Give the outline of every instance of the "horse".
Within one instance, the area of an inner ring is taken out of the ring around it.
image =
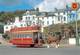
[[[54,36],[50,35],[49,35],[47,39],[47,43],[50,44],[55,44],[55,47],[58,48],[60,43],[61,37],[61,35]]]
[[[42,39],[44,38],[39,37],[41,38],[35,38],[34,42],[35,44],[34,48],[35,47],[42,47],[44,43],[45,44],[44,40]]]

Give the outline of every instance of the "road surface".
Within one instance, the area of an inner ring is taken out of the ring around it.
[[[18,48],[6,47],[2,46],[4,47],[0,47],[0,55],[80,55],[80,47],[66,48]]]

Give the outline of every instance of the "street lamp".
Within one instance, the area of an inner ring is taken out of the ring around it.
[[[78,29],[77,22],[77,15],[78,3],[77,4],[76,0],[74,1],[76,2],[72,3],[72,10],[74,10],[76,14],[75,17],[76,15],[75,19],[76,25],[76,45],[79,46],[79,39],[78,32],[77,27]]]
[[[76,22],[75,20],[76,24],[76,45],[79,46],[79,40],[78,31],[77,20],[77,15],[76,15],[75,19],[76,17]],[[77,14],[77,10],[76,13]]]

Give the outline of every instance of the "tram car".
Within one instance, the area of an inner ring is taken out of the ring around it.
[[[39,38],[40,39],[42,39],[42,35],[40,30],[40,26],[29,26],[25,27],[19,27],[11,29],[9,33],[7,34],[11,37],[10,38],[9,42],[18,47],[34,47],[35,44],[38,43]]]

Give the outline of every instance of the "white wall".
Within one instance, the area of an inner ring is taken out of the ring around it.
[[[65,15],[62,11],[61,13],[57,14],[59,13],[55,13],[56,16],[54,16],[54,24],[63,23],[68,23],[67,14],[66,12]],[[58,16],[63,16],[61,17],[63,18],[60,17],[60,21],[58,21]],[[64,16],[66,20],[65,22],[64,20]]]
[[[76,45],[76,38],[69,38],[69,44],[72,45]]]
[[[15,23],[19,22],[19,17],[15,17]]]
[[[36,15],[32,15],[27,14],[22,16],[22,20],[20,21],[19,22],[19,17],[15,17],[15,22],[11,25],[5,25],[4,28],[4,32],[10,30],[12,25],[13,26],[16,27],[14,26],[21,27],[22,27],[21,25],[22,23],[23,27],[24,27],[28,25],[26,24],[27,22],[26,17],[30,17],[29,22],[30,20],[32,25],[34,21],[36,25],[37,24],[38,18]],[[43,23],[44,22],[43,28],[44,27],[49,26],[49,25],[61,23],[61,19],[59,22],[58,19],[58,13],[53,13],[57,16],[52,16],[44,17],[44,19],[41,17],[39,17],[39,21],[40,19]],[[60,14],[62,17],[62,21],[63,23],[67,23],[68,22],[67,18],[67,14],[64,15],[64,13],[60,13]],[[64,21],[64,17],[66,17],[66,21]],[[47,24],[47,22],[48,20],[49,24]],[[8,26],[8,29],[5,28]],[[54,23],[52,23],[53,20]],[[34,16],[34,20],[33,17]]]
[[[6,31],[10,31],[11,28],[14,28],[14,25],[4,25],[4,34]]]

